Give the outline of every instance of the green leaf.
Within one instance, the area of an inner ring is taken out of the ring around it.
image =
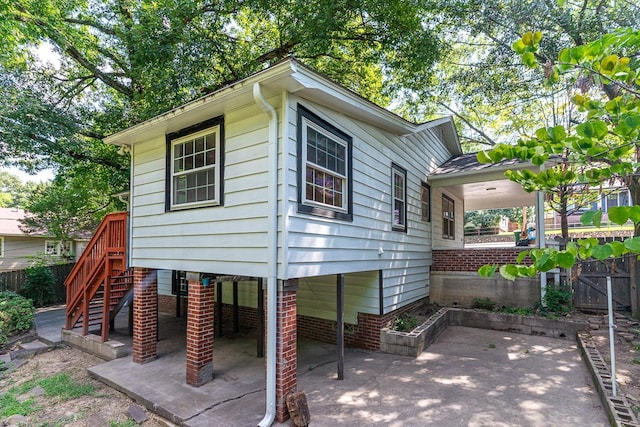
[[[608,219],[616,224],[621,225],[625,224],[629,220],[630,212],[629,207],[625,206],[620,206],[616,207],[611,207],[608,211]]]
[[[562,251],[564,252],[559,252],[556,256],[556,260],[558,265],[563,268],[567,269],[572,267],[575,264],[576,260],[575,255],[569,252],[566,252]]]
[[[561,50],[559,54],[559,60],[562,62],[567,63],[571,62],[571,54],[570,49],[566,48],[565,48]]]
[[[512,50],[516,52],[519,55],[523,54],[526,50],[526,46],[520,38],[519,40],[515,41],[511,46]]]
[[[624,246],[632,252],[635,253],[640,253],[640,237],[634,237],[630,238],[626,238],[624,242]]]
[[[514,265],[508,264],[506,265],[501,266],[499,270],[502,277],[508,280],[514,281],[518,276],[518,267]]]
[[[566,137],[566,132],[563,126],[555,126],[551,128],[546,129],[550,138],[553,142],[562,142]]]
[[[529,46],[533,46],[534,42],[534,36],[532,32],[527,32],[522,36],[522,40],[523,44]]]
[[[616,257],[623,255],[628,252],[627,248],[625,247],[623,242],[618,241],[614,241],[609,243],[613,251],[613,256]]]
[[[533,41],[534,45],[536,45],[542,40],[543,36],[542,32],[538,31],[537,31],[533,33]]]
[[[599,227],[601,222],[602,215],[602,211],[598,210],[599,211],[588,211],[582,214],[580,218],[580,221],[583,225],[588,226],[595,225],[593,226]]]
[[[587,121],[576,126],[576,130],[577,134],[585,138],[593,138],[595,134],[592,123],[589,121]]]
[[[479,151],[476,156],[479,163],[492,163],[492,160],[488,154],[484,151]]]
[[[613,250],[609,244],[604,244],[602,245],[598,245],[592,248],[592,256],[597,259],[599,260],[603,260],[609,257],[613,254]]]
[[[603,74],[607,75],[611,75],[614,71],[618,62],[618,56],[614,54],[615,55],[609,55],[602,59],[600,63],[600,70]]]
[[[635,205],[629,208],[629,217],[634,224],[636,224],[640,223],[640,205]]]
[[[535,54],[531,52],[527,52],[522,55],[522,57],[523,63],[528,67],[532,69],[537,67],[538,63],[536,59]]]
[[[520,264],[521,263],[522,263],[525,258],[530,255],[530,250],[524,250],[520,252],[517,257],[516,262]]]
[[[478,270],[478,274],[482,277],[493,277],[497,269],[497,265],[492,265],[486,264],[488,265],[484,265]]]

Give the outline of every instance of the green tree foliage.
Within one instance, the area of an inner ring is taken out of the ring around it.
[[[438,64],[436,75],[423,89],[428,95],[413,98],[414,113],[435,111],[456,115],[462,141],[468,150],[475,151],[497,143],[513,141],[522,135],[531,135],[540,126],[569,125],[577,108],[569,102],[570,95],[566,91],[572,84],[557,84],[552,87],[543,86],[544,75],[525,69],[510,49],[512,42],[528,32],[539,30],[545,35],[536,54],[543,62],[557,58],[561,49],[583,45],[616,29],[625,27],[640,28],[640,3],[629,1],[604,2],[596,0],[575,2],[552,0],[531,1],[511,0],[434,0],[426,3],[434,14],[434,27],[445,44],[444,55]],[[419,106],[427,101],[427,108]]]
[[[0,207],[23,208],[29,195],[38,185],[31,182],[24,183],[16,176],[6,171],[0,171]]]
[[[20,290],[20,294],[26,298],[30,299],[36,307],[41,307],[54,302],[56,297],[55,290],[56,279],[52,271],[49,266],[41,264],[27,268],[26,273],[26,280],[24,285]]]
[[[557,266],[568,268],[578,259],[596,258],[601,260],[630,253],[640,253],[640,176],[640,61],[638,57],[640,50],[640,30],[620,29],[584,45],[561,50],[555,62],[545,61],[543,69],[547,84],[552,86],[564,80],[575,82],[576,90],[572,100],[582,115],[569,128],[558,126],[537,129],[533,138],[521,138],[516,145],[499,145],[492,150],[478,155],[479,160],[485,162],[498,161],[504,158],[519,158],[540,165],[556,155],[563,160],[560,166],[541,171],[514,171],[507,174],[510,179],[521,184],[526,191],[542,189],[546,191],[578,184],[592,185],[608,181],[625,183],[630,190],[634,207],[614,207],[608,211],[610,221],[619,224],[631,221],[635,224],[635,236],[622,242],[613,242],[599,245],[597,239],[584,239],[567,245],[566,250],[533,250],[523,253],[534,260],[533,267],[503,266],[500,270],[502,275],[509,278],[534,275],[538,271],[546,271]],[[543,35],[539,33],[527,33],[513,44],[513,48],[529,68],[538,68],[538,49]],[[581,220],[586,224],[599,225],[602,212],[585,213]],[[491,273],[496,267],[485,267],[482,272]],[[563,167],[575,164],[575,168]]]
[[[428,19],[418,3],[406,0],[369,1],[295,0],[112,0],[108,1],[0,0],[0,165],[16,165],[30,172],[52,166],[61,177],[29,203],[29,209],[38,217],[33,229],[45,227],[57,236],[67,234],[57,217],[79,220],[81,230],[105,200],[94,195],[124,188],[128,179],[128,157],[101,143],[104,137],[248,76],[287,57],[293,56],[374,102],[387,106],[401,88],[412,90],[423,84],[413,76],[429,76],[440,50],[438,39],[432,31],[426,31]],[[34,51],[44,44],[58,55],[51,63],[38,59]],[[77,199],[73,208],[58,199],[86,196],[89,191],[92,197]],[[98,180],[93,177],[93,165],[100,169]],[[81,221],[80,216],[89,214],[90,218]],[[100,186],[89,190],[89,183]]]
[[[65,168],[51,183],[39,187],[30,196],[25,206],[27,213],[22,223],[22,229],[29,233],[44,233],[61,242],[69,241],[79,237],[85,237],[92,234],[106,213],[124,209],[123,203],[111,195],[124,191],[127,184],[114,175],[108,166],[85,163],[78,163],[74,168]]]

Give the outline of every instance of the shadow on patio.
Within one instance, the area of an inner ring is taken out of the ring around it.
[[[298,344],[298,389],[306,392],[313,426],[351,425],[408,426],[440,425],[445,426],[507,426],[576,425],[607,426],[608,422],[590,377],[575,344],[570,341],[461,327],[449,327],[440,338],[416,359],[353,349],[345,349],[345,381],[336,380],[336,346],[301,339]],[[150,409],[176,423],[189,426],[256,426],[264,414],[264,359],[256,357],[256,339],[247,333],[214,339],[214,380],[198,388],[187,385],[185,381],[185,320],[161,314],[159,327],[158,359],[143,365],[134,364],[130,355],[89,369],[92,375],[131,396]],[[124,334],[113,337],[130,345],[131,339]],[[116,333],[127,330],[124,322],[118,320]]]

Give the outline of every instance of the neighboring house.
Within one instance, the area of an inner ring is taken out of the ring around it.
[[[25,233],[20,229],[21,224],[20,220],[24,218],[25,214],[24,210],[13,208],[0,208],[0,271],[8,271],[25,269],[33,264],[31,257],[45,254],[57,259],[63,260],[63,254],[68,254],[67,259],[75,260],[83,251],[86,241],[77,240],[65,243],[67,248],[63,248],[61,243],[47,236]]]
[[[608,225],[608,212],[611,207],[624,206],[632,206],[631,196],[629,191],[622,183],[615,185],[608,185],[590,189],[590,196],[585,205],[579,206],[571,203],[568,207],[568,211],[569,215],[567,217],[569,228],[579,228],[583,226],[580,220],[581,215],[586,211],[601,210],[603,214],[602,219],[602,225]],[[560,229],[561,220],[559,214],[553,210],[546,213],[545,222],[548,229]],[[619,226],[613,224],[614,228]],[[608,230],[608,228],[603,228],[603,230]]]
[[[454,194],[429,187],[428,175],[451,157],[462,154],[453,120],[444,118],[421,124],[411,123],[383,109],[290,59],[202,98],[106,138],[106,142],[124,147],[131,152],[132,164],[129,229],[130,265],[134,270],[133,359],[140,364],[156,358],[157,309],[170,308],[180,287],[188,292],[187,355],[187,383],[197,386],[212,379],[212,340],[214,289],[223,290],[222,301],[230,302],[234,286],[242,322],[260,325],[260,305],[267,298],[267,402],[271,392],[276,393],[277,419],[285,419],[284,395],[296,387],[296,338],[300,336],[336,342],[336,323],[347,345],[379,349],[379,332],[394,316],[420,304],[429,295],[431,247],[460,247],[463,235],[463,202]],[[209,281],[225,283],[205,287]]]

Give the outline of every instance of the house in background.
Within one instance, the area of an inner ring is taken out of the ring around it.
[[[29,234],[22,231],[20,220],[24,218],[25,214],[24,210],[13,208],[0,208],[0,271],[9,271],[25,269],[33,264],[31,257],[38,255],[48,255],[54,260],[69,260],[74,261],[83,252],[87,240],[76,240],[64,243],[67,248],[63,248],[61,243],[47,236],[36,234]],[[66,258],[63,254],[69,254]]]

